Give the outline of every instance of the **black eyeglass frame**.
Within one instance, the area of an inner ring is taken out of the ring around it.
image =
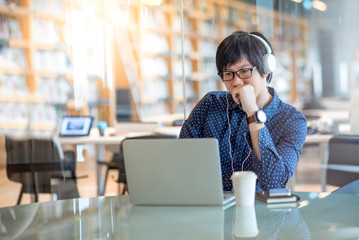
[[[253,70],[257,69],[257,66],[255,66],[251,68],[246,68],[240,69],[237,71],[233,72],[229,71],[225,71],[226,72],[232,73],[232,78],[228,80],[224,80],[223,77],[223,73],[224,71],[222,71],[218,72],[219,77],[223,80],[221,81],[231,81],[233,80],[235,75],[241,79],[247,79],[251,77],[252,75]],[[241,78],[239,72],[245,70],[250,70],[251,73],[250,76],[244,78],[242,76]]]

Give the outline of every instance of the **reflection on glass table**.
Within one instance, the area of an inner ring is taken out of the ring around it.
[[[86,198],[22,205],[0,209],[0,239],[128,239],[132,240],[141,239],[237,239],[249,237],[253,239],[357,239],[359,235],[359,196],[348,194],[308,193],[295,192],[302,198],[299,204],[275,205],[268,205],[257,201],[254,207],[245,209],[234,206],[224,209],[219,206],[134,206],[130,204],[128,196]]]

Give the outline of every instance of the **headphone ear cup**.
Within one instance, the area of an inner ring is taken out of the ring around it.
[[[275,71],[276,67],[276,60],[274,55],[270,53],[268,53],[264,55],[264,72],[268,74],[269,74]]]
[[[272,53],[272,50],[268,43],[262,38],[259,36],[255,34],[249,34],[249,35],[254,37],[261,41],[264,45],[266,49],[267,53],[263,56],[263,62],[264,66],[263,66],[265,74],[269,74],[275,71],[276,67],[276,61],[275,57]]]

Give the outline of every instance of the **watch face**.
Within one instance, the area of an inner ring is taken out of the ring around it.
[[[256,112],[257,117],[257,121],[263,123],[267,122],[266,121],[266,115],[264,111],[260,110]]]

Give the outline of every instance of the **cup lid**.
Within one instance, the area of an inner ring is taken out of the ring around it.
[[[231,179],[236,178],[255,178],[256,180],[257,176],[253,171],[235,171],[237,172],[233,172],[233,175],[232,173]]]

